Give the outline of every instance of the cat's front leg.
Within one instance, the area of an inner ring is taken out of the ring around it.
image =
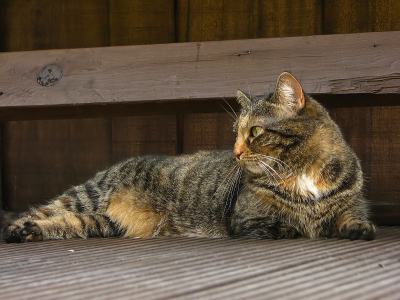
[[[16,224],[12,224],[8,226],[4,229],[3,234],[4,237],[7,242],[26,242],[39,241],[43,240],[43,236],[42,231],[36,224],[37,223],[27,221],[21,226],[20,226]]]
[[[280,223],[279,226],[279,234],[278,238],[297,238],[302,236],[302,234],[296,229],[292,226],[288,224],[284,223]]]
[[[269,217],[265,217],[261,218],[255,218],[244,220],[241,224],[237,224],[234,236],[238,237],[265,238],[276,239],[278,238],[279,230],[276,222],[273,218]]]
[[[338,221],[338,226],[339,236],[343,238],[347,238],[353,240],[360,239],[369,240],[373,240],[376,235],[376,227],[373,223],[355,218],[354,218],[348,214],[343,214]]]
[[[295,238],[302,235],[293,227],[285,223],[281,223],[281,222],[273,218],[269,217],[262,217],[258,218],[247,219],[239,224],[236,224],[233,236],[236,237],[248,237],[255,238],[272,239]]]

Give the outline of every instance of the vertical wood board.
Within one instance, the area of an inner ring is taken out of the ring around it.
[[[168,43],[175,42],[174,17],[174,0],[152,0],[148,1],[136,0],[109,0],[110,20],[110,46],[115,46],[145,44]]]
[[[372,207],[372,212],[375,219],[381,224],[389,225],[398,224],[398,216],[400,212],[400,188],[399,184],[400,180],[400,119],[398,116],[400,112],[400,106],[388,107],[381,107],[351,107],[330,109],[333,118],[339,125],[345,137],[360,159],[364,174],[365,182],[365,196],[371,201]]]
[[[24,0],[2,0],[0,3],[0,28],[0,51],[19,51],[68,48],[101,47],[109,45],[109,14],[107,1],[88,0],[82,1]]]
[[[341,0],[329,0],[324,2],[324,9],[323,14],[324,18],[323,29],[323,34],[359,33],[360,32],[370,32],[389,31],[400,30],[400,20],[399,16],[400,10],[400,2],[396,0],[373,0],[363,1]]]
[[[341,0],[330,1],[249,0],[202,1],[188,0],[164,1],[160,0],[138,1],[123,0],[97,1],[2,0],[0,4],[0,51],[19,51],[49,49],[114,46],[174,42],[221,40],[358,32],[400,30],[400,2],[395,0],[373,0],[363,1]],[[31,203],[53,196],[70,184],[82,182],[98,166],[111,163],[133,154],[158,153],[173,154],[182,151],[190,153],[202,148],[232,147],[231,120],[218,114],[192,114],[179,116],[162,116],[158,125],[157,117],[112,119],[78,124],[71,120],[52,123],[47,121],[4,123],[4,177],[5,196],[17,189],[19,194],[13,201],[23,201],[22,208]],[[368,197],[373,200],[375,213],[386,214],[399,204],[398,190],[399,174],[398,107],[347,107],[333,109],[333,113],[361,160],[366,177]],[[268,53],[270,59],[263,61],[263,68],[278,73],[284,69],[294,72],[308,92],[318,91],[319,85],[309,86],[307,74],[316,74],[321,78],[332,75],[329,92],[338,92],[351,86],[354,92],[366,90],[370,93],[386,93],[379,89],[383,82],[389,82],[390,92],[398,93],[397,62],[385,64],[389,77],[359,79],[356,70],[365,63],[356,60],[366,52],[361,50],[350,61],[333,72],[342,58],[329,50],[320,50],[322,62],[318,61],[318,56],[310,57],[310,62],[300,66],[287,58],[287,49],[283,46],[275,56]],[[227,56],[240,68],[234,72],[242,77],[240,82],[230,75],[230,68],[222,68],[218,76],[206,69],[216,64],[216,58],[208,56],[201,42],[195,45],[190,53],[182,50],[177,52],[178,57],[189,54],[190,64],[180,68],[210,76],[212,85],[202,82],[200,86],[204,91],[212,91],[217,83],[232,97],[238,88],[257,94],[272,90],[277,73],[266,80],[265,75],[253,76],[260,53],[248,47],[241,49],[219,43],[215,47],[229,48],[233,57]],[[75,82],[69,96],[78,102],[85,97],[101,102],[116,99],[115,94],[136,82],[130,76],[127,84],[121,84],[107,96],[103,95],[102,87],[109,89],[106,77],[97,82],[99,76],[96,72],[102,62],[100,56],[94,56],[90,49],[88,56],[75,56],[67,62],[69,68],[74,61],[90,75]],[[6,71],[6,75],[15,74],[22,80],[17,84],[9,83],[0,86],[0,102],[4,103],[4,86],[12,86],[25,106],[33,90],[23,89],[27,81],[32,80],[35,87],[37,71],[44,63],[26,67],[14,61],[13,66]],[[150,77],[147,73],[153,69],[144,63],[138,77],[146,77],[144,82],[154,81],[157,87],[169,81],[168,73],[156,72]],[[383,55],[367,66],[366,74],[371,74],[387,57]],[[182,75],[172,89],[188,87],[187,75]],[[101,138],[103,130],[109,141],[104,144],[91,140],[93,135]],[[48,96],[48,103],[57,104],[59,92]],[[83,75],[73,68],[67,71],[69,78]],[[201,98],[192,89],[183,98]],[[174,71],[179,69],[175,62],[162,68]],[[131,101],[136,94],[129,91],[124,101]],[[65,138],[66,128],[73,128],[69,141]],[[145,90],[155,90],[154,85],[147,86],[139,80]],[[379,50],[387,43],[375,43],[375,50]],[[45,194],[37,193],[46,182]],[[399,46],[387,51],[396,55]],[[108,152],[99,160],[101,150]],[[117,69],[110,77],[119,77]],[[343,47],[343,41],[338,40],[338,48]],[[302,61],[305,56],[297,55],[296,59]],[[149,99],[164,100],[164,96]],[[116,60],[124,59],[115,53]],[[286,48],[299,47],[296,43]],[[280,44],[278,39],[268,41]],[[12,141],[9,148],[6,140]],[[205,69],[202,61],[209,65]],[[162,90],[170,91],[166,85]],[[247,47],[253,41],[246,41]],[[89,148],[89,140],[94,148]],[[161,56],[157,52],[153,57]]]
[[[109,123],[107,119],[95,119],[83,120],[59,120],[37,121],[8,122],[4,124],[4,188],[4,205],[7,209],[14,210],[26,209],[29,205],[47,200],[56,196],[74,184],[81,184],[92,176],[96,171],[104,168],[110,164],[110,154],[111,149],[109,131]]]
[[[265,1],[253,0],[203,1],[177,0],[177,39],[179,42],[200,41],[209,41],[235,39],[261,38],[295,36],[313,35],[321,33],[321,23],[322,9],[320,0],[293,1],[285,0],[275,0]]]
[[[184,116],[183,127],[183,153],[193,153],[199,150],[224,149],[232,149],[235,141],[235,135],[233,132],[233,120],[231,115],[227,113],[211,113],[209,114],[187,114]]]
[[[134,155],[155,154],[159,154],[172,155],[177,154],[177,118],[173,115],[166,116],[154,116],[130,117],[112,118],[112,161],[116,162]]]

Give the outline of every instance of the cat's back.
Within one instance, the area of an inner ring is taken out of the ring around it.
[[[149,184],[153,181],[162,180],[169,180],[171,184],[181,184],[188,176],[194,179],[193,177],[212,175],[213,176],[222,172],[229,166],[233,167],[235,163],[234,157],[231,150],[218,150],[206,151],[202,150],[194,154],[184,154],[175,156],[159,155],[134,156],[113,166],[106,170],[96,174],[96,177],[100,184],[122,185]]]
[[[95,189],[105,197],[109,197],[113,193],[124,191],[132,192],[133,191],[148,195],[160,204],[169,205],[170,202],[176,203],[187,202],[187,205],[194,201],[211,199],[214,195],[218,195],[218,189],[223,189],[223,185],[229,183],[229,177],[236,173],[239,169],[231,150],[213,150],[211,151],[200,151],[194,154],[187,154],[174,156],[158,155],[135,156],[130,158],[115,165],[104,171],[98,173],[83,186],[89,192]]]

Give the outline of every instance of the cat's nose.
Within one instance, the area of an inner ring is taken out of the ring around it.
[[[243,152],[239,150],[234,150],[234,154],[237,159],[240,159],[240,155],[241,156]]]

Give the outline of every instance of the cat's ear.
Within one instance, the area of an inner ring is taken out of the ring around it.
[[[239,90],[237,92],[237,100],[239,104],[243,107],[245,107],[249,105],[251,101],[249,96],[243,92]]]
[[[284,106],[288,111],[296,114],[304,107],[305,103],[305,97],[301,86],[297,80],[288,72],[283,72],[278,78],[274,94],[274,98],[275,102],[280,104]]]

